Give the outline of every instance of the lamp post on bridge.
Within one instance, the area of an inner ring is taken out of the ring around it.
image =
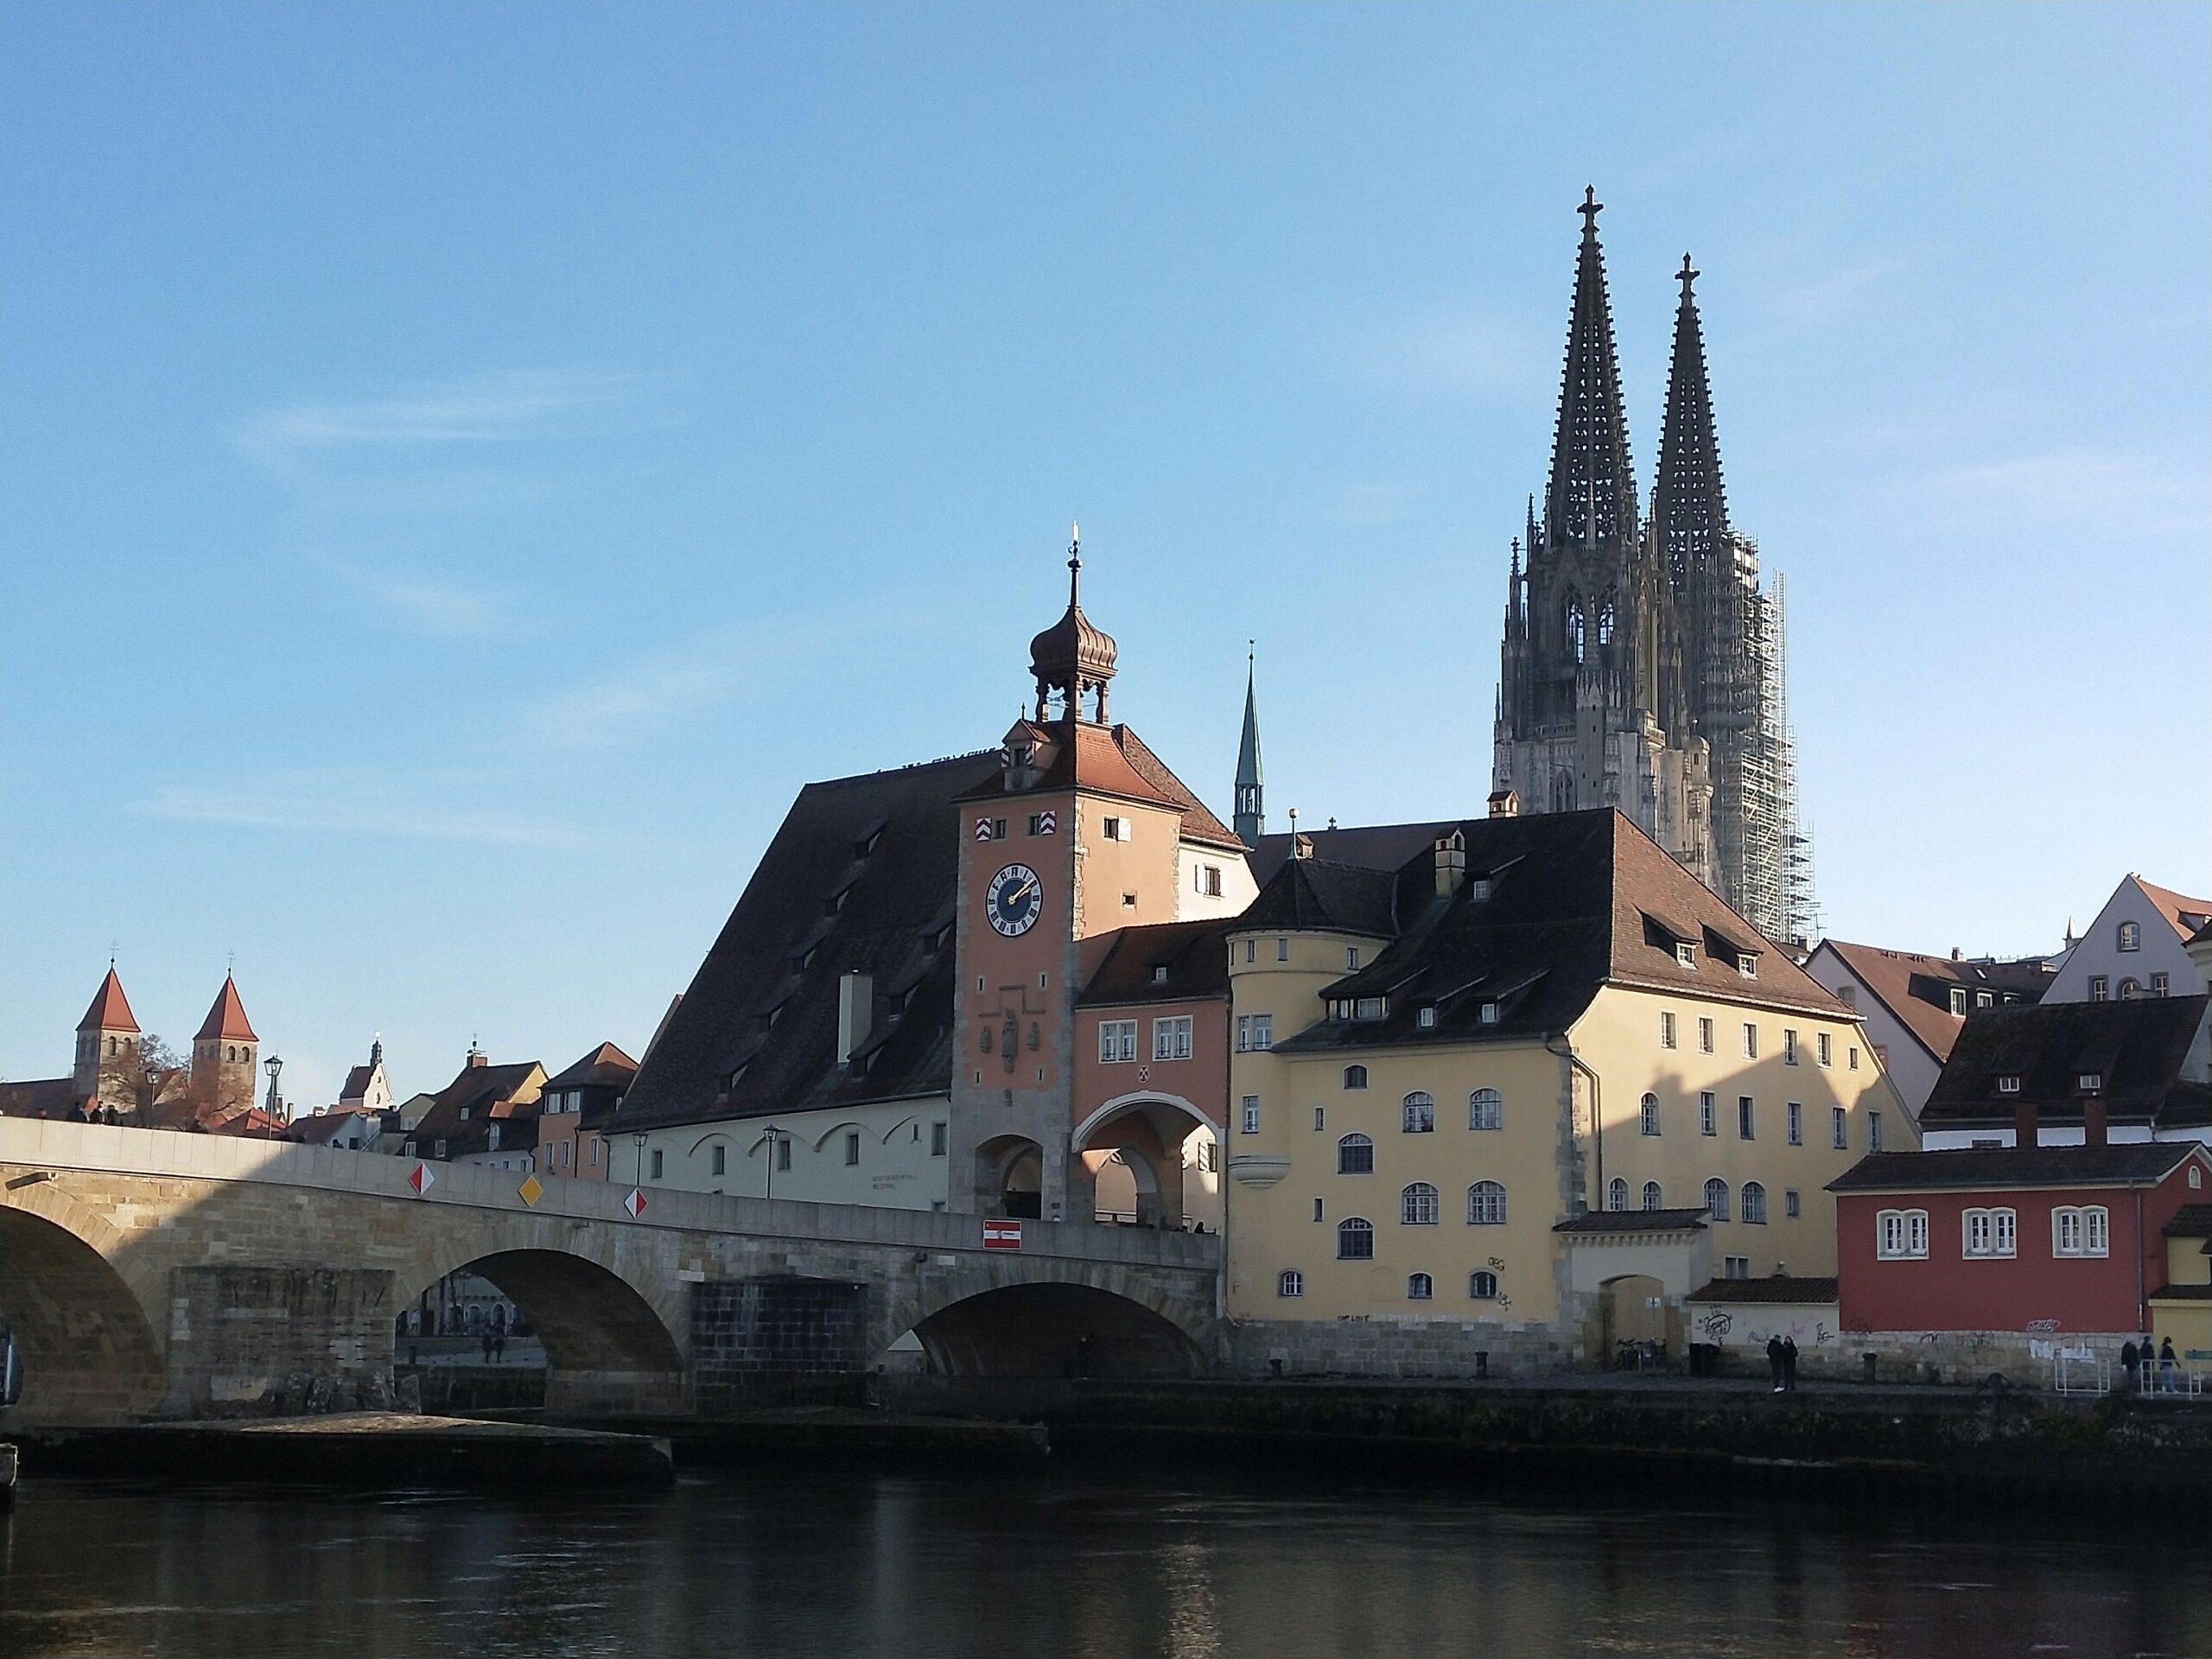
[[[634,1134],[635,1166],[633,1177],[633,1185],[641,1189],[644,1179],[645,1158],[648,1136],[643,1130]]]
[[[778,1151],[785,1132],[772,1123],[765,1128],[766,1179],[766,1198],[772,1201],[773,1182]]]

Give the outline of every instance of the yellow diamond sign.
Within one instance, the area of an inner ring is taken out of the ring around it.
[[[537,1179],[533,1175],[525,1179],[518,1191],[525,1205],[534,1206],[543,1195],[544,1189]]]

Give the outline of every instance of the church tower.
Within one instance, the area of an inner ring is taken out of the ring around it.
[[[225,983],[194,1039],[190,1065],[191,1099],[194,1116],[203,1120],[221,1119],[251,1108],[256,1095],[258,1039],[248,1020],[232,978],[226,974]]]
[[[1255,847],[1265,832],[1264,790],[1255,693],[1255,663],[1253,655],[1248,652],[1248,686],[1236,776],[1232,827],[1236,835],[1249,849]]]
[[[1516,791],[1524,812],[1618,806],[1700,878],[1709,879],[1709,777],[1704,741],[1690,731],[1676,592],[1640,522],[1603,259],[1595,222],[1602,205],[1586,190],[1553,454],[1541,521],[1532,499],[1524,540],[1512,550],[1495,733],[1493,789]]]
[[[132,1112],[138,1104],[137,1090],[130,1084],[130,1072],[137,1064],[140,1032],[112,963],[105,979],[77,1029],[71,1095],[77,1104],[91,1103],[124,1113]]]

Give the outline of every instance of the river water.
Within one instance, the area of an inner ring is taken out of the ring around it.
[[[354,1493],[33,1480],[0,1523],[0,1656],[157,1655],[363,1659],[580,1655],[1204,1656],[1318,1655],[1905,1656],[2212,1655],[2212,1552],[2165,1541],[2202,1522],[2111,1535],[2098,1522],[1991,1510],[1917,1516],[1766,1502],[1572,1501],[1203,1477],[1080,1474],[1017,1481],[727,1473],[652,1494],[512,1500],[438,1493]]]

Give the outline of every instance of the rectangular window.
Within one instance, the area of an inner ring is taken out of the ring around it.
[[[1738,1139],[1748,1141],[1754,1139],[1755,1102],[1752,1096],[1738,1096]]]
[[[1786,1217],[1794,1219],[1801,1217],[1801,1199],[1799,1192],[1795,1189],[1786,1189],[1784,1196],[1784,1209]]]
[[[1870,1110],[1867,1114],[1867,1134],[1868,1149],[1870,1153],[1879,1152],[1882,1148],[1882,1116],[1879,1111]]]
[[[1695,946],[1690,943],[1678,942],[1675,946],[1675,954],[1678,965],[1694,970],[1696,964]]]
[[[1928,1254],[1928,1216],[1926,1211],[1883,1211],[1878,1213],[1877,1255],[1880,1259],[1924,1259]]]
[[[1360,965],[1360,957],[1359,947],[1349,945],[1346,949],[1346,971],[1357,971]]]
[[[1102,1020],[1099,1029],[1099,1058],[1102,1063],[1133,1062],[1136,1058],[1137,1023],[1135,1020]]]
[[[1746,1022],[1742,1026],[1743,1039],[1743,1053],[1745,1058],[1754,1059],[1758,1058],[1758,1028],[1754,1023]]]
[[[1826,1031],[1815,1033],[1815,1052],[1817,1064],[1824,1068],[1832,1065],[1832,1035]]]
[[[1831,1112],[1832,1131],[1832,1144],[1836,1150],[1848,1149],[1847,1109],[1839,1106],[1833,1108]]]
[[[1241,1098],[1241,1131],[1248,1135],[1258,1134],[1260,1127],[1260,1100],[1256,1095],[1247,1095]]]
[[[1953,1015],[1963,1017],[1967,1011],[1967,991],[1962,988],[1953,988],[1949,993],[1949,1011]]]
[[[1710,1018],[1701,1017],[1698,1020],[1698,1045],[1700,1052],[1709,1054],[1714,1052],[1714,1023]]]
[[[1223,893],[1223,879],[1220,867],[1213,865],[1203,866],[1200,873],[1202,877],[1201,892],[1206,897],[1219,898]]]
[[[664,1178],[664,1156],[663,1149],[656,1148],[651,1151],[650,1158],[651,1179],[658,1181]]]
[[[1700,1095],[1700,1116],[1701,1135],[1710,1136],[1717,1134],[1717,1097],[1713,1091],[1701,1091]]]
[[[1287,938],[1279,938],[1276,942],[1276,961],[1287,963],[1289,959],[1289,941]]]
[[[599,1166],[601,1142],[594,1137],[589,1147],[589,1163],[592,1167]]]
[[[1255,938],[1247,938],[1244,943],[1244,959],[1247,964],[1255,963],[1257,941]]]
[[[936,1122],[931,1124],[931,1156],[942,1157],[947,1155],[949,1127],[946,1122]]]
[[[711,1149],[710,1166],[712,1175],[720,1176],[726,1173],[726,1147],[718,1143]]]
[[[1156,1018],[1153,1022],[1153,1058],[1157,1061],[1184,1059],[1191,1058],[1193,1021],[1192,1015]]]
[[[1272,1015],[1266,1014],[1251,1015],[1251,1045],[1254,1051],[1264,1052],[1272,1049]]]
[[[1325,1126],[1325,1109],[1317,1105],[1313,1109],[1313,1129],[1317,1132],[1323,1132]]]
[[[2109,1000],[2109,982],[2107,976],[2091,976],[2088,982],[2089,999],[2092,1002],[2102,1002]]]
[[[1103,840],[1126,842],[1130,839],[1128,818],[1109,815],[1102,819],[1101,833]]]
[[[1661,1013],[1660,1038],[1662,1048],[1671,1050],[1677,1046],[1676,1015],[1674,1011],[1667,1010]]]
[[[792,1167],[792,1142],[789,1135],[778,1138],[775,1147],[775,1163],[778,1173],[788,1173]],[[656,1174],[658,1170],[658,1154],[656,1154]]]
[[[1219,1166],[1219,1144],[1213,1141],[1208,1140],[1199,1142],[1197,1151],[1197,1164],[1200,1172],[1205,1173],[1217,1173]]]
[[[1387,1001],[1382,997],[1363,997],[1355,1000],[1353,1016],[1356,1020],[1363,1021],[1380,1020],[1387,1015]]]
[[[1417,1027],[1422,1029],[1430,1029],[1434,1027],[1436,1021],[1436,1011],[1433,1006],[1425,1005],[1417,1009],[1416,1020]]]
[[[1756,957],[1749,953],[1738,953],[1737,959],[1737,967],[1739,973],[1743,977],[1752,978],[1756,976]]]
[[[1859,1048],[1856,1046],[1850,1046],[1848,1049],[1848,1069],[1854,1071],[1859,1069]]]
[[[1731,1280],[1748,1280],[1751,1275],[1751,1265],[1749,1257],[1729,1255],[1724,1258],[1724,1278]]]
[[[1795,1029],[1785,1028],[1783,1034],[1783,1057],[1785,1065],[1794,1066],[1798,1065],[1798,1033]]]
[[[1325,1205],[1323,1198],[1316,1197],[1313,1200],[1313,1219],[1316,1224],[1325,1221]]]
[[[861,1140],[859,1133],[848,1133],[844,1139],[844,1164],[849,1166],[857,1166],[861,1162]]]
[[[2168,972],[2156,971],[2150,975],[2151,995],[2155,997],[2166,997],[2170,991],[2170,977]]]
[[[1996,1080],[1997,1092],[2002,1095],[2017,1095],[2020,1090],[2020,1080],[2018,1074],[2000,1074]]]
[[[1056,815],[1049,813],[1034,813],[1027,816],[1027,835],[1035,837],[1054,833],[1056,830]]]
[[[1802,1146],[1802,1122],[1803,1109],[1802,1103],[1789,1102],[1786,1108],[1788,1144],[1794,1146]]]

